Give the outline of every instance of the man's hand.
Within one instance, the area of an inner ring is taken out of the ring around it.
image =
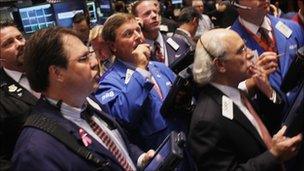
[[[275,72],[278,67],[278,56],[276,53],[272,52],[265,52],[260,55],[252,68],[250,68],[251,71],[253,75],[251,78],[246,80],[246,85],[248,92],[255,94],[254,93],[257,88],[261,90],[266,96],[270,98],[272,96],[272,92],[274,91],[270,85],[269,80],[269,75],[274,72]]]
[[[272,146],[270,150],[270,154],[271,153],[281,162],[287,161],[288,160],[295,156],[297,153],[301,142],[303,137],[302,138],[302,134],[299,134],[293,137],[288,137],[284,136],[285,132],[287,128],[288,127],[284,126],[278,131],[278,133],[273,136],[272,141]]]
[[[252,80],[258,89],[262,92],[269,98],[271,98],[274,90],[272,88],[269,82],[269,80],[266,71],[260,67],[254,66],[250,68],[252,73],[254,73],[252,77]]]
[[[278,68],[278,55],[276,53],[272,52],[265,52],[260,55],[260,56],[257,60],[255,64],[257,67],[261,67],[265,72],[267,76],[267,77],[272,73]]]
[[[135,65],[133,66],[143,69],[145,69],[146,71],[149,60],[151,54],[150,49],[148,44],[139,44],[136,48],[132,53],[133,57],[132,59],[132,63]]]
[[[145,166],[153,157],[155,155],[155,151],[154,150],[151,150],[147,151],[145,154],[144,152],[144,156],[142,160],[142,166]]]

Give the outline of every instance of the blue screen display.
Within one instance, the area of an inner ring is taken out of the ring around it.
[[[53,7],[56,19],[57,25],[62,27],[71,28],[72,26],[72,19],[76,13],[83,12],[84,12],[85,7],[85,3],[83,1],[69,0],[71,1],[62,2],[53,4]]]
[[[29,7],[25,7],[19,8],[19,13],[23,29],[25,33],[32,33],[40,29],[48,27],[51,27],[56,25],[55,21],[55,17],[50,4],[40,4],[42,5],[37,5]]]

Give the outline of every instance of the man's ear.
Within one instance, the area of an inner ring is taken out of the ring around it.
[[[217,72],[222,73],[226,72],[226,69],[223,63],[219,58],[215,58],[213,61],[215,68],[217,71]]]
[[[59,82],[62,82],[64,80],[62,71],[63,69],[59,67],[52,65],[51,65],[48,70],[49,70],[49,76],[51,80],[55,80]]]
[[[105,42],[107,43],[109,48],[112,53],[115,53],[117,50],[114,44],[114,42],[108,41],[109,42]]]

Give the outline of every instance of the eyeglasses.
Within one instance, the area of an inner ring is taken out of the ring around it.
[[[91,49],[93,48],[88,48],[88,50],[85,54],[81,56],[74,60],[78,61],[76,62],[84,63],[88,62],[92,57],[96,58],[95,50]]]

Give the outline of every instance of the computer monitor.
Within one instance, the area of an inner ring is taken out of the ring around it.
[[[98,11],[98,15],[99,21],[100,23],[104,23],[104,22],[112,13],[112,5],[110,0],[99,0],[98,3],[99,4]]]
[[[97,23],[98,19],[97,14],[96,5],[94,1],[88,1],[86,4],[90,19],[91,24],[94,25]]]
[[[56,25],[55,20],[54,14],[50,4],[39,4],[37,5],[36,5],[28,7],[19,7],[18,10],[20,22],[19,24],[25,33],[32,33],[40,29],[54,26]]]
[[[172,0],[172,4],[175,5],[177,5],[182,4],[182,0]]]
[[[57,25],[62,27],[71,28],[72,26],[72,19],[76,13],[83,12],[84,12],[85,8],[86,8],[85,1],[73,0],[68,0],[52,4],[54,11],[55,16]]]

